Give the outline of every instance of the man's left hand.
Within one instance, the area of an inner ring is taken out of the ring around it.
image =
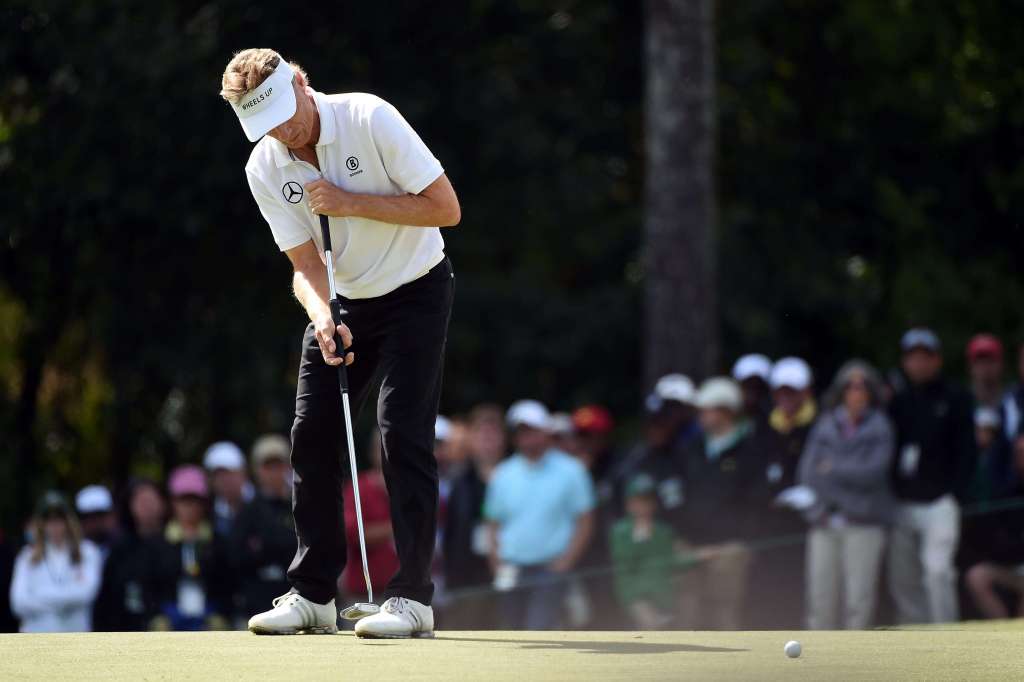
[[[354,215],[354,195],[336,186],[325,179],[321,178],[304,185],[308,198],[308,204],[313,213],[335,217],[345,217]]]

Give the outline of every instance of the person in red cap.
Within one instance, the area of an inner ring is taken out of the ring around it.
[[[1004,348],[1000,340],[991,334],[981,333],[971,338],[966,347],[966,355],[969,371],[971,391],[978,406],[998,408],[1005,394],[1004,377]]]
[[[614,466],[616,462],[612,448],[612,438],[614,419],[606,407],[596,404],[589,404],[578,408],[571,414],[574,434],[574,453],[585,466],[590,474],[596,497],[595,533],[579,564],[581,569],[608,567],[612,561],[608,541],[611,528],[616,519],[615,484]],[[618,604],[614,597],[614,587],[611,575],[600,573],[584,581],[582,586],[589,604],[589,618],[588,627],[598,629],[620,629],[622,619],[617,612]]]

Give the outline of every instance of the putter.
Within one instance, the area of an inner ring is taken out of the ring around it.
[[[347,371],[344,359],[346,352],[342,345],[341,338],[335,335],[336,351],[344,360],[337,368],[344,415],[344,423],[347,440],[347,444],[361,557],[364,578],[367,591],[368,601],[364,603],[356,603],[341,611],[341,617],[348,620],[356,620],[380,612],[380,607],[373,602],[373,592],[368,567],[357,468],[355,456]],[[341,307],[337,294],[333,270],[333,258],[328,215],[319,215],[330,295],[330,308],[335,328],[341,323]]]

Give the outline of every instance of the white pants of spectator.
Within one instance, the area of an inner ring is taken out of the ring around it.
[[[882,527],[865,525],[849,525],[838,528],[814,528],[809,532],[807,545],[808,605],[807,621],[809,629],[822,630],[842,629],[857,630],[869,628],[873,619],[885,542],[885,531]]]
[[[958,503],[952,495],[946,495],[930,503],[905,503],[900,505],[896,524],[891,532],[889,564],[889,586],[900,623],[944,623],[957,621],[959,616],[954,559],[960,536],[960,512]]]

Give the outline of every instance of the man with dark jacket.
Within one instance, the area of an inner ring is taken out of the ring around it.
[[[742,398],[739,386],[731,378],[715,377],[704,382],[696,396],[703,436],[688,448],[684,461],[681,510],[676,515],[678,533],[687,544],[693,546],[702,563],[682,577],[682,627],[729,630],[740,629],[746,598],[751,556],[745,544],[755,532],[760,502],[764,499],[762,470],[749,422],[741,419]]]
[[[255,497],[242,508],[235,522],[232,539],[233,559],[236,563],[241,611],[246,619],[264,609],[266,604],[276,597],[289,591],[286,571],[294,555],[296,546],[291,505],[291,470],[288,463],[290,444],[287,438],[276,434],[261,436],[254,444],[250,459],[258,486]]]
[[[147,479],[135,479],[130,482],[124,494],[122,515],[125,532],[115,542],[105,563],[101,587],[93,606],[93,630],[100,632],[147,631],[157,624],[161,599],[175,588],[168,580],[166,564],[174,558],[164,538],[164,525],[167,508],[161,489],[156,483]]]
[[[976,456],[971,399],[969,395],[943,378],[941,347],[938,337],[930,329],[916,328],[908,331],[901,340],[902,366],[908,382],[907,387],[896,395],[890,405],[890,414],[896,430],[896,448],[892,474],[893,487],[899,506],[891,539],[889,569],[890,588],[900,622],[908,623],[957,621],[959,616],[954,561],[960,534],[960,510],[958,501],[970,482]]]
[[[653,478],[661,517],[679,533],[683,498],[685,457],[689,447],[701,438],[701,429],[697,419],[696,390],[691,379],[680,373],[662,376],[644,402],[646,421],[642,440],[630,447],[616,463],[608,478],[613,481],[613,508],[619,516],[625,513],[625,489],[629,481],[641,472]]]

